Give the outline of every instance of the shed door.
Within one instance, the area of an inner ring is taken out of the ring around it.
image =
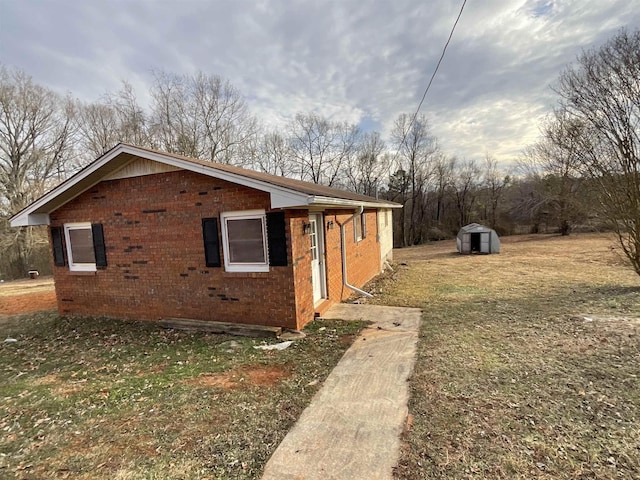
[[[481,233],[471,233],[470,236],[471,237],[470,242],[470,246],[471,246],[470,250],[472,253],[475,252],[480,252],[481,250]]]
[[[480,252],[483,253],[490,253],[490,232],[484,232],[479,235],[481,235],[480,242]]]
[[[310,226],[310,238],[312,279],[313,291],[313,298],[314,304],[318,304],[323,298],[326,298],[326,286],[324,260],[324,231],[323,227],[322,214],[311,214],[309,218]]]
[[[471,234],[467,233],[463,233],[462,236],[462,247],[461,252],[464,253],[470,253],[471,251]]]

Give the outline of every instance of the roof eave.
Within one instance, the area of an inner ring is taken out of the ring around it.
[[[10,223],[11,227],[21,227],[30,226],[49,225],[50,223],[50,218],[48,213],[29,213],[31,214],[26,213],[20,213],[10,219]]]
[[[316,206],[337,207],[349,208],[362,206],[372,208],[401,208],[402,206],[393,202],[381,202],[363,201],[313,195],[235,173],[181,159],[170,155],[138,148],[127,144],[119,144],[92,163],[50,191],[10,218],[10,225],[14,227],[49,224],[49,214],[101,181],[107,175],[123,167],[131,159],[124,155],[121,161],[113,162],[118,156],[125,154],[156,161],[164,164],[238,184],[269,193],[272,208],[290,208]]]
[[[118,145],[103,155],[100,160],[90,164],[86,167],[51,190],[11,217],[9,220],[11,227],[27,226],[49,224],[49,214],[69,201],[77,196],[72,194],[67,200],[55,202],[61,195],[79,186],[80,191],[78,195],[101,181],[102,177],[122,167],[122,165],[115,164],[108,172],[100,172],[99,177],[92,181],[92,176],[101,170],[114,158],[123,151],[118,149],[123,145]],[[44,216],[40,215],[46,215],[46,223],[36,223],[44,220]]]
[[[328,207],[342,207],[353,208],[361,206],[367,208],[402,208],[402,205],[392,202],[382,202],[354,200],[339,198],[320,196],[309,196],[308,205]]]

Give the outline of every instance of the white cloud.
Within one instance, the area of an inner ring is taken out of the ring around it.
[[[201,70],[226,77],[244,94],[256,115],[267,124],[282,125],[298,112],[314,111],[334,119],[379,126],[383,134],[388,133],[398,113],[415,111],[460,7],[460,1],[381,0],[309,1],[272,0],[159,2],[152,0],[130,0],[126,2],[102,2],[3,0],[0,22],[0,62],[26,70],[38,82],[90,101],[118,88],[122,79],[129,80],[143,99],[155,69],[183,74]],[[447,153],[469,158],[482,157],[487,151],[506,163],[537,136],[539,119],[549,110],[554,99],[548,87],[581,50],[601,43],[623,26],[633,29],[640,27],[640,0],[488,0],[468,3],[422,111],[429,116],[434,129]]]

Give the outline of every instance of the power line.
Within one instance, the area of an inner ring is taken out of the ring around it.
[[[445,56],[447,48],[448,47],[467,2],[467,0],[463,0],[461,7],[441,54],[433,73],[430,79],[417,108],[411,119],[411,120],[404,134],[397,151],[392,160],[393,163],[396,159],[406,140],[407,135],[416,119],[434,79]]]

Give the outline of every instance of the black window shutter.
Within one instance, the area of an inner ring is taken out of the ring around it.
[[[219,243],[218,224],[218,218],[202,218],[202,225],[206,267],[221,267],[221,263]]]
[[[280,211],[281,212],[270,212],[266,214],[267,226],[267,232],[269,259],[269,266],[287,266],[287,250],[285,226],[285,213]]]
[[[54,264],[56,266],[65,266],[66,263],[65,258],[63,236],[63,227],[51,227],[51,234],[53,250]]]
[[[107,262],[106,249],[104,239],[103,228],[103,224],[92,224],[91,227],[93,240],[94,252],[96,263],[96,267],[107,267]]]

